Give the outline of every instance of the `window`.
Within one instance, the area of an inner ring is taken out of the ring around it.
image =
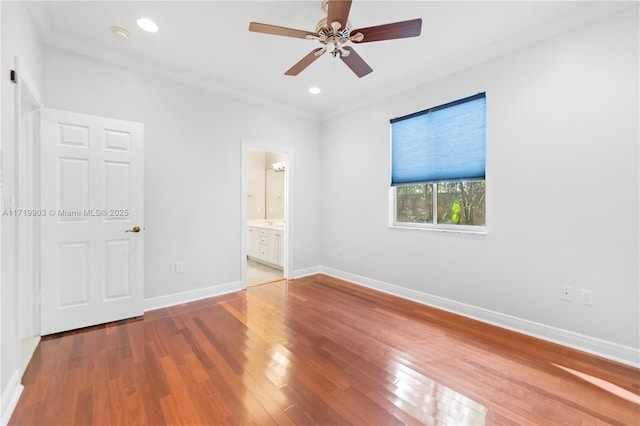
[[[394,205],[392,222],[394,226],[438,228],[477,231],[485,230],[485,156],[486,102],[485,93],[476,95],[391,120],[391,187]]]

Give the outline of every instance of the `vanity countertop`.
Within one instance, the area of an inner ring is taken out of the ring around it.
[[[271,230],[284,231],[284,220],[280,219],[269,220],[259,219],[255,219],[253,220],[247,220],[247,227],[253,227],[263,229]]]

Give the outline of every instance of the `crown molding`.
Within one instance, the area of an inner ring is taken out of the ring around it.
[[[481,50],[470,52],[466,55],[443,64],[420,72],[414,76],[377,90],[372,94],[339,108],[333,109],[321,115],[321,121],[326,121],[367,106],[390,98],[401,93],[406,92],[446,76],[502,56],[588,24],[634,6],[638,6],[639,1],[590,1],[590,5],[577,12],[537,26]]]
[[[29,1],[27,4],[40,39],[44,45],[94,59],[99,61],[133,70],[176,82],[215,94],[229,97],[255,105],[279,110],[283,112],[314,121],[320,121],[320,114],[288,105],[274,100],[254,95],[205,78],[200,77],[184,71],[160,67],[152,63],[124,57],[113,50],[97,47],[89,43],[57,33],[51,23],[47,9],[47,2],[35,2]]]
[[[210,92],[243,101],[255,105],[275,109],[313,121],[326,121],[418,87],[448,75],[504,55],[605,17],[638,4],[637,0],[628,1],[587,1],[588,5],[576,12],[558,18],[552,21],[531,28],[512,37],[480,50],[471,52],[464,56],[435,67],[421,71],[412,77],[384,87],[377,88],[376,92],[335,108],[329,108],[324,114],[304,109],[252,94],[230,86],[180,70],[172,69],[136,59],[123,57],[116,51],[97,47],[83,41],[64,36],[57,32],[51,22],[47,8],[47,1],[26,1],[42,44],[108,63],[159,77]]]

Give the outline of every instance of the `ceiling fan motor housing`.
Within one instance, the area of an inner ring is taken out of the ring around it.
[[[351,23],[348,20],[345,27],[343,28],[336,25],[332,26],[327,23],[327,17],[324,17],[317,23],[315,32],[318,36],[316,39],[329,48],[327,49],[334,57],[340,54],[343,56],[347,56],[348,52],[342,50],[341,48],[343,44],[349,41],[350,33],[352,29]],[[336,46],[331,48],[330,45]]]

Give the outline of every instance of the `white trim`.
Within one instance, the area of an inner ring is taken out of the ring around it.
[[[58,32],[53,28],[49,15],[46,10],[46,2],[34,2],[28,1],[27,4],[37,31],[43,44],[109,63],[118,65],[185,84],[215,93],[226,95],[255,104],[279,109],[303,117],[318,121],[323,121],[344,115],[344,114],[436,80],[441,77],[506,54],[573,29],[609,15],[633,5],[637,2],[604,2],[607,6],[590,8],[550,21],[507,39],[500,41],[475,52],[423,71],[416,75],[396,82],[384,88],[379,88],[369,95],[342,104],[342,106],[318,113],[253,95],[241,90],[234,90],[221,84],[181,70],[159,68],[142,60],[122,58],[112,50],[90,45],[90,43],[72,38]]]
[[[0,425],[7,425],[14,411],[24,388],[20,383],[20,376],[17,370],[15,370],[12,375],[0,398],[0,411],[1,415],[0,420]]]
[[[296,279],[316,274],[322,273],[323,269],[323,267],[318,265],[316,266],[300,269],[293,271],[292,279]]]
[[[223,295],[243,290],[247,287],[240,281],[213,286],[205,288],[146,299],[144,301],[144,312],[174,306],[199,300]],[[292,275],[292,279],[300,278],[311,275],[321,273],[323,267],[319,266],[307,268],[293,271]]]
[[[245,90],[231,88],[224,84],[181,70],[165,67],[160,67],[138,59],[125,58],[110,49],[98,48],[85,41],[78,40],[58,32],[52,27],[45,3],[27,1],[27,5],[33,22],[42,44],[78,55],[155,76],[220,95],[226,96],[256,105],[275,109],[307,119],[319,121],[320,115],[312,111],[303,109],[250,93]]]
[[[451,226],[431,224],[418,224],[401,222],[397,222],[396,224],[386,226],[389,229],[397,229],[419,231],[427,231],[451,233],[455,233],[479,235],[483,236],[487,234],[486,228],[484,227],[460,225],[460,228],[456,228],[455,225]]]
[[[30,77],[28,71],[23,68],[20,56],[14,58],[17,78],[17,86],[15,104],[15,145],[16,167],[16,207],[38,209],[40,188],[39,151],[40,142],[39,123],[36,114],[44,105],[43,99],[34,82]],[[19,355],[21,362],[21,375],[29,362],[40,339],[40,301],[39,226],[39,222],[34,218],[18,218],[16,249],[17,273],[16,278],[19,286],[18,299],[19,336],[21,341]],[[23,240],[23,245],[18,243]]]
[[[321,267],[321,273],[396,296],[447,311],[513,331],[599,356],[634,367],[640,367],[640,350],[635,348],[547,325],[490,310],[410,289],[327,267]]]
[[[20,383],[21,377],[33,354],[39,340],[39,330],[35,322],[38,292],[35,277],[38,267],[33,261],[33,255],[37,244],[29,228],[25,218],[18,218],[15,223],[16,231],[15,247],[15,278],[17,294],[14,300],[18,321],[13,326],[17,335],[17,339],[9,343],[9,349],[19,362],[5,388],[1,390],[0,403],[0,424],[4,425],[8,423],[24,388]],[[15,207],[34,208],[29,203],[29,197],[38,186],[32,173],[34,160],[33,153],[35,140],[32,132],[33,122],[29,118],[23,129],[22,116],[23,108],[29,115],[43,106],[43,100],[35,84],[23,68],[19,57],[15,55],[13,67],[16,74],[16,87],[14,99],[14,115],[13,119],[14,133],[14,141],[3,141],[3,145],[13,143],[14,149],[15,181],[13,190]],[[31,292],[26,300],[33,306],[29,318],[25,319],[23,310],[25,294],[23,290],[28,286]],[[21,338],[27,333],[29,340],[24,354]],[[35,271],[31,278],[25,277],[29,271]],[[0,187],[2,179],[2,166],[0,166]],[[0,368],[8,367],[0,362]],[[24,245],[19,244],[24,240]]]
[[[22,66],[18,64],[19,58],[20,57],[16,57],[16,72],[22,86],[32,99],[31,99],[35,105],[35,109],[44,108],[44,102],[43,98],[34,82],[26,71],[22,69]]]
[[[414,76],[399,80],[389,85],[377,89],[350,102],[345,102],[342,106],[320,112],[320,121],[323,122],[369,106],[402,93],[409,92],[414,89],[455,73],[517,51],[526,47],[546,40],[608,16],[635,5],[638,1],[608,1],[598,7],[584,9],[542,24],[504,40],[499,41],[474,52],[431,67],[422,71]]]
[[[162,296],[146,299],[144,301],[144,310],[145,312],[191,302],[199,300],[223,295],[243,290],[244,288],[239,280],[234,282],[212,286],[200,289],[193,290]]]

